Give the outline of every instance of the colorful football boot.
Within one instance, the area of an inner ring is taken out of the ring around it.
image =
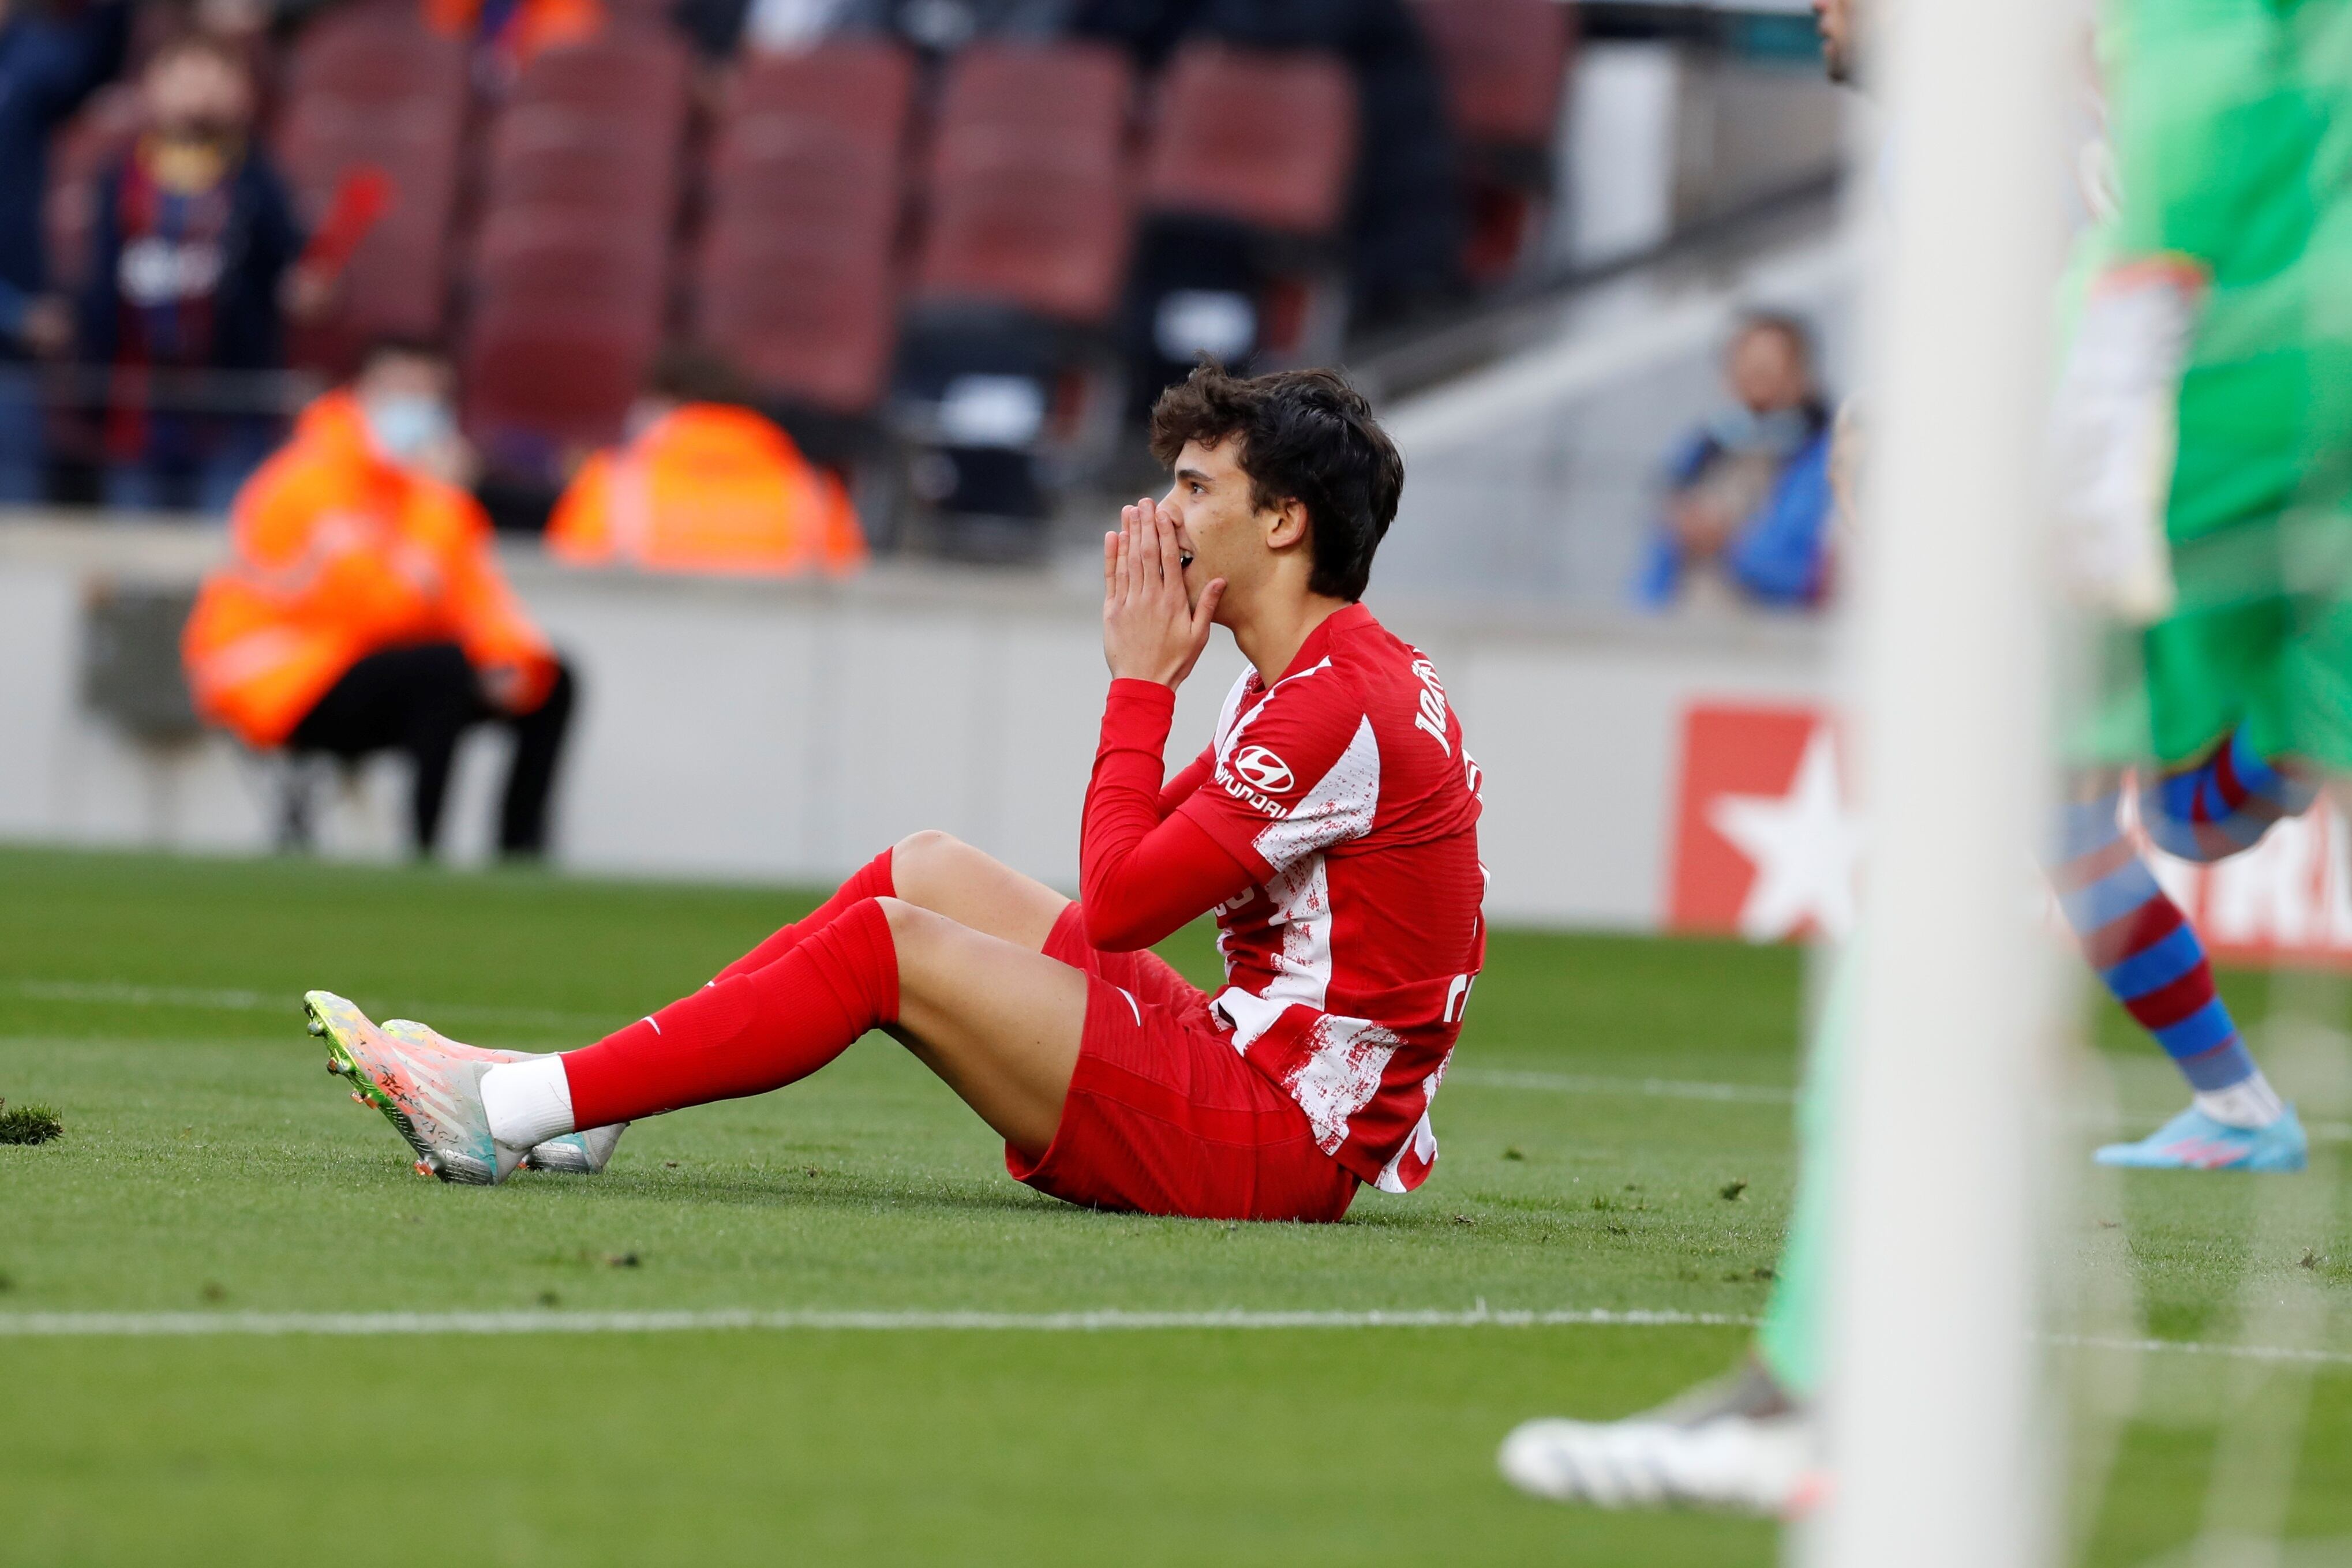
[[[1813,1425],[1759,1363],[1624,1420],[1530,1420],[1511,1430],[1496,1459],[1504,1479],[1531,1496],[1614,1510],[1625,1507],[1704,1507],[1791,1519],[1812,1506],[1826,1485],[1813,1447]]]
[[[597,1174],[604,1168],[628,1124],[625,1122],[560,1135],[532,1146],[524,1162],[525,1168],[572,1174]],[[430,1026],[410,1019],[387,1019],[379,1027],[392,1039],[438,1049],[458,1055],[483,1058],[495,1065],[539,1059],[538,1054],[473,1046],[446,1037]]]
[[[1808,1511],[1825,1489],[1811,1422],[1760,1365],[1753,1364],[1738,1374],[1701,1386],[1654,1410],[1609,1423],[1543,1418],[1524,1423],[1507,1436],[1497,1455],[1498,1468],[1510,1485],[1535,1497],[1603,1508],[1683,1507],[1722,1509],[1790,1519]]]
[[[2257,1130],[2239,1127],[2218,1121],[2192,1105],[2141,1141],[2104,1145],[2094,1155],[2098,1165],[2126,1168],[2222,1170],[2295,1174],[2307,1168],[2308,1141],[2292,1104],[2273,1124]]]
[[[498,1144],[491,1134],[478,1089],[480,1077],[499,1063],[483,1056],[458,1055],[416,1040],[392,1038],[347,1000],[328,991],[306,992],[304,1006],[310,1032],[329,1041],[329,1071],[351,1081],[354,1100],[380,1110],[416,1154],[418,1169],[446,1182],[496,1186],[520,1166],[527,1152]]]
[[[1800,1416],[1760,1418],[1729,1416],[1688,1427],[1637,1418],[1607,1423],[1544,1418],[1524,1423],[1507,1437],[1496,1458],[1503,1476],[1515,1487],[1536,1497],[1602,1508],[1678,1507],[1720,1509],[1780,1518],[1801,1512],[1809,1489],[1819,1485],[1811,1429]]]

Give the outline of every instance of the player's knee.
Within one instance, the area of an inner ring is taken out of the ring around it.
[[[894,845],[892,852],[893,879],[903,883],[919,879],[922,873],[955,859],[959,854],[969,852],[968,847],[952,835],[940,830],[925,829],[907,835]]]
[[[893,848],[891,868],[895,891],[900,898],[930,911],[953,910],[968,901],[969,891],[985,875],[989,857],[949,833],[937,830],[921,830],[899,841]]]
[[[920,865],[928,861],[940,861],[964,848],[964,842],[950,832],[942,832],[937,828],[921,828],[892,844],[889,858],[894,872],[908,865]]]

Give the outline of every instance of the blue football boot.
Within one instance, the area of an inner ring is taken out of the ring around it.
[[[2189,1169],[2286,1173],[2303,1172],[2307,1166],[2307,1138],[2291,1104],[2278,1121],[2263,1129],[2245,1129],[2222,1123],[2191,1106],[2141,1141],[2104,1145],[2094,1155],[2098,1165],[2131,1168]]]

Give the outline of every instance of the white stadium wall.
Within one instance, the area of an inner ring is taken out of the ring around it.
[[[584,697],[557,806],[557,861],[580,873],[822,883],[845,874],[883,844],[923,826],[948,830],[1059,887],[1076,884],[1076,825],[1104,689],[1097,600],[1082,584],[891,565],[849,583],[773,583],[574,571],[518,551],[507,564],[518,589],[579,669]],[[1436,662],[1485,774],[1482,842],[1493,919],[1518,925],[1717,933],[1769,941],[1845,927],[1864,836],[1845,792],[1843,746],[1821,685],[1822,629],[1785,620],[1699,626],[1477,612],[1375,591],[1373,607]],[[0,839],[249,854],[270,847],[282,772],[217,735],[162,747],[131,739],[82,697],[86,603],[109,584],[190,585],[220,550],[217,533],[186,527],[16,523],[0,529]],[[2225,958],[2352,964],[2352,891],[2339,817],[2317,813],[2273,831],[2257,852],[2208,870],[2155,855],[2158,874]],[[322,853],[376,860],[401,852],[402,765],[385,759],[346,786],[326,774],[316,828]],[[453,860],[485,856],[503,742],[485,731],[462,751],[445,833]],[[1221,633],[1180,697],[1171,767],[1203,745],[1239,656]]]
[[[883,844],[919,828],[944,828],[1066,889],[1076,882],[1077,822],[1104,689],[1097,597],[1083,584],[891,564],[846,583],[782,583],[575,571],[518,551],[508,563],[515,586],[579,671],[583,705],[556,810],[558,862],[577,872],[821,883],[845,873]],[[1782,621],[1717,627],[1580,622],[1549,614],[1465,611],[1375,590],[1372,606],[1436,662],[1486,774],[1482,853],[1491,872],[1489,913],[1500,922],[1654,930],[1670,918],[1686,719],[1692,709],[1819,706],[1817,629]],[[0,523],[0,834],[11,840],[253,853],[269,846],[280,774],[220,736],[163,747],[131,740],[81,696],[85,603],[108,583],[191,584],[221,546],[216,533],[184,527]],[[397,853],[401,777],[389,760],[344,789],[327,784],[317,834],[326,853],[377,858]],[[456,859],[480,857],[499,768],[498,742],[484,734],[463,753],[447,829]],[[1171,764],[1196,754],[1241,661],[1221,632],[1180,699]]]

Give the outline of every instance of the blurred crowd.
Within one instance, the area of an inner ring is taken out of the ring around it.
[[[1553,181],[1549,160],[1574,13],[1553,0],[0,0],[0,498],[220,514],[326,388],[347,382],[372,348],[402,343],[447,366],[446,395],[366,429],[390,451],[424,450],[502,527],[546,528],[576,559],[646,548],[642,518],[707,466],[740,514],[746,471],[802,497],[791,540],[755,564],[838,564],[862,553],[851,504],[1034,525],[1079,469],[1115,463],[1157,392],[1204,353],[1238,367],[1334,359],[1346,334],[1408,323],[1499,285],[1528,262]],[[677,559],[709,558],[714,528],[704,518]]]

